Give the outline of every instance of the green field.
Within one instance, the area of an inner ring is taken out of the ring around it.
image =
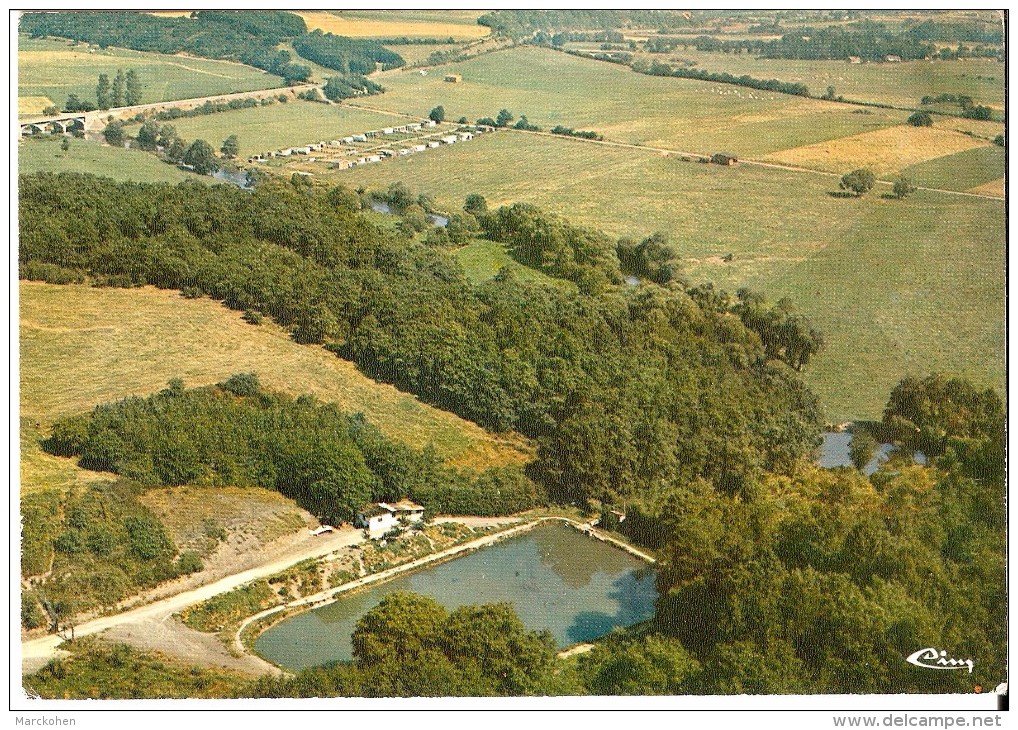
[[[1005,173],[1006,157],[1004,148],[997,146],[977,148],[912,166],[902,170],[902,174],[911,179],[913,183],[921,186],[964,191],[1003,177]]]
[[[238,136],[242,156],[293,146],[299,146],[393,125],[394,116],[350,108],[303,101],[292,101],[286,104],[278,103],[268,106],[224,112],[211,115],[178,119],[170,122],[184,140],[206,139],[217,151],[225,138],[233,134]]]
[[[17,145],[19,174],[39,172],[68,172],[89,173],[121,180],[131,180],[141,182],[163,182],[172,183],[202,178],[159,160],[155,155],[141,151],[110,147],[100,143],[77,139],[70,139],[70,148],[66,153],[61,150],[61,137],[47,136],[43,138],[22,140]]]
[[[737,76],[748,75],[758,78],[804,83],[813,95],[820,96],[831,86],[848,100],[874,102],[908,107],[917,106],[923,96],[947,93],[969,95],[977,102],[1002,110],[1004,105],[1004,84],[1005,68],[1002,63],[984,58],[960,61],[919,61],[893,64],[877,63],[850,64],[846,61],[815,61],[761,58],[747,54],[696,51],[692,46],[687,51],[680,48],[665,54],[640,54],[649,61],[657,60],[668,63],[696,61],[695,68],[718,73],[727,72]]]
[[[574,288],[571,282],[550,277],[532,268],[523,265],[514,260],[500,243],[484,240],[477,240],[456,250],[455,255],[470,280],[476,283],[484,282],[494,277],[504,268],[510,269],[523,281],[548,284],[555,286]]]
[[[523,46],[440,67],[442,71],[423,76],[411,70],[385,78],[387,93],[371,99],[371,106],[424,116],[436,105],[444,105],[447,118],[495,116],[503,106],[545,128],[558,125],[595,130],[613,140],[694,152],[730,151],[743,156],[757,155],[900,124],[908,115],[901,111],[873,110],[872,114],[855,114],[856,107],[720,84],[637,74],[622,66],[588,60],[545,49]],[[462,84],[447,83],[442,79],[446,72],[462,74]]]
[[[454,210],[472,191],[486,195],[490,206],[529,201],[578,223],[600,228],[614,235],[644,236],[658,229],[669,232],[690,280],[712,280],[730,290],[743,285],[760,288],[771,298],[789,295],[825,330],[829,345],[803,375],[822,397],[829,419],[878,418],[891,388],[902,376],[940,370],[963,373],[979,383],[1003,388],[1004,209],[1002,203],[937,193],[920,193],[905,201],[886,200],[877,191],[859,200],[835,199],[836,178],[746,165],[730,168],[681,161],[677,156],[506,131],[410,158],[331,174],[329,179],[351,186],[383,187],[398,180],[434,196],[440,208]]]
[[[19,37],[18,60],[18,97],[46,96],[60,107],[71,93],[94,103],[97,78],[100,73],[108,74],[112,83],[118,69],[134,69],[143,83],[142,102],[148,103],[270,88],[283,85],[280,78],[249,66],[237,63],[110,48],[106,49],[54,39],[33,39],[23,35]]]
[[[182,377],[190,388],[220,381],[237,372],[256,372],[265,387],[296,395],[309,393],[351,412],[359,411],[389,436],[419,448],[432,443],[439,454],[454,463],[478,467],[519,462],[527,458],[511,444],[492,436],[473,423],[427,405],[393,387],[371,381],[350,364],[319,347],[296,345],[280,327],[267,323],[255,327],[242,321],[240,314],[208,299],[186,300],[175,292],[153,289],[99,289],[81,285],[62,286],[22,281],[20,287],[21,416],[44,426],[63,416],[84,412],[101,403],[135,394],[146,395],[164,387],[170,378]],[[45,458],[34,459],[34,474],[57,468]],[[70,472],[60,477],[67,482],[78,477]]]

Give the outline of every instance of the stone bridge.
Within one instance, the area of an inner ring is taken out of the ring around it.
[[[19,121],[22,136],[28,136],[47,133],[66,134],[78,131],[89,131],[95,127],[95,120],[89,120],[90,113],[69,113],[61,115],[33,118]]]

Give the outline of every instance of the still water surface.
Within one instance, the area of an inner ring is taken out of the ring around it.
[[[351,636],[358,619],[391,592],[410,591],[432,597],[451,610],[467,604],[510,602],[528,629],[549,629],[560,647],[605,636],[615,627],[628,626],[652,618],[657,596],[654,571],[646,563],[616,548],[585,536],[565,525],[550,522],[518,536],[437,566],[416,571],[356,593],[321,608],[295,616],[272,627],[256,640],[256,652],[286,669],[295,670],[352,657]]]

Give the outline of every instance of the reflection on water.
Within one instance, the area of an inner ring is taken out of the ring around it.
[[[509,602],[529,629],[549,629],[561,647],[603,636],[616,627],[630,625],[651,618],[656,598],[655,573],[641,561],[613,547],[584,536],[561,523],[543,525],[523,535],[435,567],[414,572],[341,599],[329,605],[288,619],[265,632],[256,642],[257,653],[291,670],[352,658],[351,635],[360,616],[379,603],[384,596],[395,591],[412,591],[434,598],[451,610],[466,604]]]
[[[852,433],[847,432],[827,432],[823,434],[823,443],[820,450],[818,465],[824,468],[853,467],[850,455],[850,446],[852,439]],[[893,445],[884,443],[879,446],[871,459],[862,470],[863,474],[869,476],[876,472],[881,464],[885,463],[895,449]],[[926,455],[918,451],[913,454],[914,463],[926,466],[927,460]]]

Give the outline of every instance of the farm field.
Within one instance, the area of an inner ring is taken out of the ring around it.
[[[863,101],[917,108],[922,97],[942,94],[969,95],[978,103],[990,106],[999,111],[1004,108],[1004,65],[994,60],[978,59],[951,61],[918,61],[895,64],[866,63],[850,64],[846,61],[811,61],[784,59],[767,59],[745,54],[698,51],[691,47],[687,49],[678,48],[670,54],[639,54],[649,61],[657,60],[666,62],[696,61],[696,68],[718,73],[727,72],[737,76],[746,75],[761,78],[804,83],[813,95],[823,95],[829,86],[834,86],[836,94],[853,101]]]
[[[148,103],[270,88],[281,85],[281,78],[243,64],[182,56],[175,56],[113,48],[101,49],[83,44],[76,46],[70,41],[50,39],[34,39],[23,35],[19,37],[18,60],[18,97],[46,97],[58,106],[62,106],[70,93],[94,102],[97,78],[100,73],[106,73],[112,81],[118,70],[134,69],[143,82],[142,103]]]
[[[830,420],[878,418],[891,388],[905,375],[941,370],[962,373],[981,384],[1003,388],[1003,270],[1004,210],[1001,202],[922,192],[904,201],[881,199],[882,187],[860,200],[834,198],[837,178],[743,165],[731,168],[680,161],[677,156],[506,131],[426,154],[331,174],[328,179],[351,186],[383,187],[398,180],[435,197],[440,208],[455,210],[469,193],[482,192],[491,206],[528,201],[577,223],[599,228],[615,236],[645,236],[657,230],[668,231],[692,281],[711,281],[731,291],[744,284],[761,290],[773,299],[788,295],[824,330],[829,345],[804,372],[804,378],[819,393]],[[735,259],[727,264],[722,258],[731,252]]]
[[[787,149],[766,156],[764,160],[831,172],[847,171],[867,166],[880,176],[893,176],[908,167],[931,161],[938,162],[963,152],[990,146],[988,142],[937,127],[915,127],[906,124],[805,146]],[[998,176],[1002,167],[998,163],[987,170],[988,179]]]
[[[442,72],[423,76],[410,70],[386,77],[387,93],[371,99],[371,106],[423,116],[439,103],[445,107],[447,118],[494,116],[503,106],[545,128],[562,125],[579,129],[592,129],[613,140],[693,152],[730,151],[743,156],[754,156],[902,124],[908,113],[873,109],[871,114],[858,114],[858,107],[727,85],[642,75],[618,65],[584,59],[546,49],[525,47],[494,53],[441,67]],[[443,82],[444,73],[460,73],[464,79],[459,84]]]
[[[1004,197],[1006,193],[1006,182],[1004,177],[991,181],[975,187],[967,191],[975,194],[990,195]]]
[[[61,137],[47,137],[40,139],[25,140],[18,143],[18,169],[20,174],[39,172],[69,172],[88,173],[117,179],[156,183],[160,182],[175,183],[187,180],[199,180],[204,179],[161,161],[152,154],[136,150],[117,148],[81,139],[70,139],[70,148],[66,153],[61,150]]]
[[[217,150],[224,139],[232,134],[238,135],[241,156],[332,139],[393,124],[393,116],[346,107],[299,101],[292,101],[286,104],[278,103],[269,106],[230,111],[211,115],[178,119],[171,122],[181,137],[187,140],[205,139]]]
[[[490,33],[490,29],[476,24],[476,20],[484,11],[425,12],[421,11],[337,11],[317,10],[297,12],[305,21],[309,30],[318,29],[338,35],[354,37],[379,38],[413,37],[426,38],[445,38],[452,37],[458,40],[473,40],[485,37]]]
[[[97,404],[134,394],[143,395],[162,389],[171,378],[181,377],[189,387],[218,382],[237,372],[256,372],[265,387],[294,394],[311,393],[348,411],[360,411],[389,436],[420,448],[431,442],[441,456],[457,464],[478,466],[521,462],[527,457],[511,445],[499,441],[474,424],[428,406],[391,386],[376,383],[360,374],[351,363],[339,359],[321,348],[295,345],[281,328],[268,323],[256,327],[245,323],[238,314],[209,299],[185,300],[178,293],[153,289],[98,289],[85,286],[62,286],[20,281],[21,416],[44,425],[63,415],[84,412]]]
[[[919,186],[956,190],[978,192],[982,186],[1003,180],[1006,163],[1006,154],[1004,148],[994,145],[975,148],[962,152],[905,168],[901,172]],[[1001,184],[997,192],[985,193],[1003,195],[1003,188]]]

